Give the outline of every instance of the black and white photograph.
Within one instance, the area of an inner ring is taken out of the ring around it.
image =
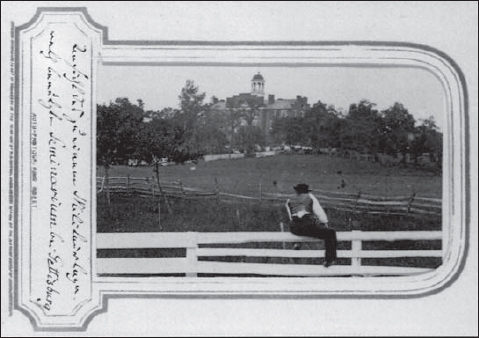
[[[131,67],[106,65],[99,70],[97,118],[97,217],[99,274],[113,276],[193,275],[198,276],[400,276],[417,274],[441,265],[443,127],[446,107],[442,87],[433,74],[420,69],[344,67],[255,67],[188,67]],[[195,233],[197,244],[189,248],[191,232]],[[331,249],[311,241],[309,237],[319,239]],[[411,77],[418,81],[413,85],[404,86]],[[306,237],[286,236],[289,232]],[[427,95],[416,95],[426,88]]]
[[[50,334],[166,336],[377,335],[477,335],[477,227],[475,159],[477,148],[477,3],[335,2],[143,2],[132,4],[116,2],[37,2],[2,4],[2,67],[2,238],[2,336]]]

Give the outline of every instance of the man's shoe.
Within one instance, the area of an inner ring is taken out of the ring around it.
[[[331,261],[325,261],[323,264],[323,266],[327,268],[332,265],[337,261],[333,260]]]

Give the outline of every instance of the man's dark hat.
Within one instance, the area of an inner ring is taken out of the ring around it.
[[[312,191],[307,184],[301,183],[303,184],[299,184],[293,187],[296,192],[299,193],[307,193],[311,191]]]

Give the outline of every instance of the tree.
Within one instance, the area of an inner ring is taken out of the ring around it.
[[[154,111],[150,110],[145,113],[148,118],[153,119],[157,118],[162,119],[170,119],[178,113],[178,109],[175,109],[170,107],[166,107],[160,111]]]
[[[181,129],[182,140],[181,151],[189,157],[195,158],[195,157],[199,156],[198,146],[199,138],[198,140],[200,119],[204,117],[206,107],[203,104],[205,93],[199,93],[199,87],[195,85],[194,81],[190,80],[187,80],[184,88],[183,87],[179,96],[180,104],[180,110],[174,115],[173,119],[177,125]]]
[[[412,151],[416,158],[415,162],[416,166],[418,164],[417,160],[418,156],[420,156],[424,153],[428,153],[434,158],[436,165],[436,172],[441,174],[442,170],[443,144],[443,134],[439,130],[436,124],[433,115],[428,118],[421,121],[423,122],[416,129],[416,136],[412,144]]]
[[[239,127],[238,132],[233,135],[233,145],[243,151],[247,154],[253,154],[255,150],[256,145],[263,146],[265,142],[263,133],[259,127],[248,125]]]
[[[318,101],[311,109],[306,112],[305,117],[305,122],[308,127],[308,132],[310,140],[309,143],[313,146],[317,148],[336,147],[340,147],[340,115],[331,104],[328,106],[320,101]]]
[[[156,117],[149,122],[144,124],[140,131],[139,136],[138,146],[135,154],[137,159],[144,160],[145,162],[154,164],[162,158],[170,158],[175,150],[175,146],[176,132],[175,127],[169,120]]]
[[[109,106],[97,105],[97,162],[103,165],[109,165],[113,163],[120,163],[129,159],[136,149],[136,137],[143,122],[144,114],[143,109],[136,105],[129,102],[128,98],[117,98],[113,104],[111,102]]]
[[[112,164],[122,162],[134,155],[138,146],[138,139],[144,115],[144,111],[140,106],[130,103],[128,99],[124,98],[117,98],[114,103],[110,103],[110,106],[101,105],[97,105],[97,163],[105,168],[105,175],[106,185],[108,187],[109,169]],[[109,202],[109,194],[107,190],[108,204]]]
[[[284,143],[291,146],[294,145],[311,145],[311,134],[315,134],[313,133],[311,128],[310,121],[304,117],[280,117],[274,119],[272,123],[272,127],[270,133],[276,143]]]
[[[194,120],[199,113],[200,113],[203,108],[203,103],[206,93],[199,93],[199,87],[195,85],[195,82],[191,80],[187,80],[185,86],[183,87],[179,96],[180,104],[180,109],[184,114],[191,115]]]
[[[223,113],[206,108],[203,115],[199,118],[197,130],[197,137],[198,143],[197,145],[199,154],[205,154],[224,153],[225,149],[228,144],[225,127],[225,123],[226,119]]]
[[[275,117],[272,121],[270,133],[274,143],[279,144],[284,143],[286,138],[285,134],[287,119],[283,117]]]
[[[288,117],[285,125],[285,143],[289,145],[307,145],[309,142],[308,127],[307,122],[304,117]]]
[[[226,115],[226,120],[224,126],[227,133],[227,137],[229,140],[231,146],[233,146],[232,142],[233,140],[233,136],[238,130],[238,129],[241,125],[241,112],[236,109],[232,108],[231,108],[227,110]]]
[[[345,119],[345,124],[342,129],[343,133],[343,145],[350,149],[365,150],[369,150],[374,151],[378,147],[377,143],[378,137],[378,126],[380,122],[380,117],[377,110],[375,108],[374,110],[375,104],[367,100],[362,100],[357,104],[351,104],[349,110],[348,114]]]
[[[260,107],[257,105],[252,104],[254,103],[244,102],[240,107],[238,111],[239,111],[240,118],[244,120],[248,126],[253,126],[253,123],[258,116]]]
[[[137,147],[137,137],[143,122],[144,114],[143,109],[136,105],[130,103],[128,99],[124,98],[119,98],[108,106],[102,105],[97,105],[97,161],[99,164],[107,167],[114,163],[119,163],[129,159],[135,152]]]
[[[262,105],[261,105],[256,102],[245,100],[238,108],[234,108],[234,112],[231,116],[237,120],[232,123],[238,123],[238,127],[234,128],[233,132],[232,142],[234,147],[239,148],[246,152],[246,154],[253,154],[257,145],[262,147],[265,143],[265,137],[260,127],[254,125],[255,120],[257,119]],[[244,126],[242,122],[247,123]]]
[[[175,157],[178,161],[183,162],[190,159],[195,159],[206,153],[224,152],[225,147],[227,144],[227,138],[225,132],[226,117],[218,112],[211,109],[210,105],[203,103],[205,97],[205,93],[200,93],[199,87],[195,85],[194,81],[188,80],[183,88],[179,97],[180,101],[180,110],[174,114],[173,121],[179,129],[177,134],[182,137],[177,139],[177,148],[175,153]]]
[[[160,166],[162,158],[174,158],[176,149],[177,129],[169,120],[163,118],[155,117],[147,124],[145,126],[141,134],[142,136],[141,148],[138,150],[142,158],[153,165],[153,170],[155,174],[160,193],[164,200],[169,214],[173,213],[172,212],[169,202],[166,196],[163,192],[160,180]]]
[[[404,155],[409,151],[410,144],[409,137],[415,130],[415,119],[401,103],[396,102],[393,106],[381,112],[381,118],[379,128],[379,151],[389,154],[395,154],[400,152]],[[403,157],[405,161],[405,156]]]

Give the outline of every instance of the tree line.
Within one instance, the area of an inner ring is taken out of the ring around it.
[[[410,154],[416,157],[424,153],[428,153],[435,157],[437,164],[442,162],[442,135],[433,118],[422,120],[419,126],[413,115],[400,103],[394,103],[390,108],[380,111],[375,108],[375,104],[366,100],[351,104],[347,113],[336,110],[334,106],[319,102],[315,104],[300,117],[277,117],[273,119],[270,130],[265,132],[253,123],[260,111],[258,106],[247,105],[239,109],[220,111],[212,110],[212,104],[204,102],[205,94],[200,91],[193,81],[188,80],[179,95],[179,109],[167,108],[160,111],[146,111],[142,99],[133,104],[126,98],[119,98],[108,105],[97,105],[97,163],[108,169],[111,164],[126,164],[130,158],[158,166],[162,157],[181,164],[189,160],[196,160],[203,155],[230,152],[237,150],[248,154],[264,146],[298,145],[311,147],[316,150],[333,148],[339,151],[355,151],[374,155],[381,153],[395,156],[399,154]]]
[[[162,158],[167,158],[171,161],[182,163],[189,160],[196,160],[204,154],[211,154],[224,153],[233,149],[239,149],[251,152],[256,145],[264,146],[265,142],[263,134],[260,128],[252,125],[253,120],[251,110],[237,111],[232,111],[227,114],[211,109],[211,104],[204,103],[205,93],[201,93],[193,81],[188,80],[179,97],[179,110],[169,107],[159,111],[145,110],[143,100],[138,100],[136,104],[131,102],[126,98],[119,98],[107,105],[97,105],[97,164],[107,167],[113,164],[126,164],[130,158],[155,164]],[[246,125],[241,124],[242,119],[247,121]]]
[[[276,143],[282,141],[288,144],[308,145],[316,149],[333,148],[339,151],[354,151],[376,155],[380,153],[393,156],[409,154],[416,158],[427,152],[440,163],[442,159],[442,146],[443,137],[432,116],[424,120],[418,125],[414,117],[402,104],[397,102],[387,109],[380,111],[375,108],[375,104],[363,99],[358,103],[351,104],[347,113],[338,112],[332,105],[327,105],[319,101],[301,117],[288,117],[278,118],[273,121],[272,128],[270,132]]]

